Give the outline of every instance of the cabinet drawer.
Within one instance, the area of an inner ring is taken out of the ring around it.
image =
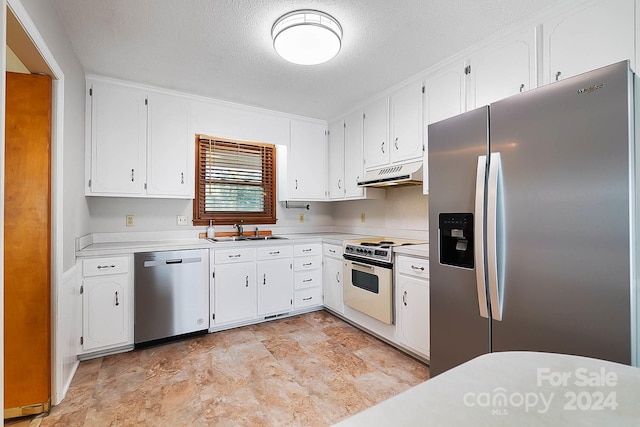
[[[311,257],[306,257],[294,258],[294,271],[300,271],[316,269],[320,269],[322,266],[322,260],[320,256],[315,256]]]
[[[313,243],[309,244],[302,244],[294,245],[294,257],[302,256],[319,255],[322,253],[322,247],[321,243]]]
[[[428,259],[417,258],[405,256],[397,256],[397,269],[400,274],[408,275],[425,278],[429,278],[429,263]]]
[[[293,251],[292,246],[275,246],[273,247],[260,247],[256,249],[257,255],[258,260],[274,259],[283,258],[288,258],[292,257]]]
[[[313,270],[294,272],[294,289],[301,289],[313,287],[320,287],[322,283],[322,275],[320,269]]]
[[[236,248],[238,249],[218,250],[214,251],[214,264],[221,264],[241,262],[251,261],[255,260],[255,248]]]
[[[330,244],[324,244],[323,247],[323,255],[326,256],[343,259],[342,258],[343,251],[341,246]]]
[[[83,260],[83,276],[87,277],[113,274],[128,273],[128,257],[111,257],[105,258],[87,259]]]
[[[297,309],[313,306],[317,306],[322,304],[322,296],[321,287],[312,288],[296,291],[294,297],[294,308]]]

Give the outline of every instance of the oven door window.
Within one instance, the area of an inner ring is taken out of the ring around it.
[[[352,285],[370,292],[377,294],[379,293],[379,278],[377,275],[362,271],[354,269],[352,269]]]

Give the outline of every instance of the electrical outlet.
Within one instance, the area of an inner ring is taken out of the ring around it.
[[[134,225],[134,219],[135,219],[134,215],[126,215],[126,226],[129,227],[133,227]]]
[[[299,217],[299,221],[300,223],[304,223],[305,218],[304,215],[305,214],[300,214]]]
[[[362,212],[360,218],[361,223],[365,223],[366,219],[366,215],[365,212]]]
[[[184,215],[178,215],[177,218],[177,225],[180,226],[184,226],[188,225],[188,217]]]

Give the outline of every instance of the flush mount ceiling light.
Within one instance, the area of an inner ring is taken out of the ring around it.
[[[271,33],[275,50],[284,59],[290,62],[302,65],[315,65],[331,60],[339,51],[341,46],[342,28],[336,19],[326,13],[314,10],[298,10],[283,15],[274,23]]]

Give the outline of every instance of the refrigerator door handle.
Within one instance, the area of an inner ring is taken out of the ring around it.
[[[501,272],[502,262],[501,250],[505,245],[500,241],[502,238],[502,186],[501,157],[500,153],[490,153],[489,169],[487,191],[487,231],[486,236],[488,280],[492,319],[502,321],[503,305],[503,280]]]
[[[475,203],[474,222],[474,239],[476,243],[474,254],[474,259],[476,274],[477,291],[480,317],[489,318],[487,302],[487,296],[485,276],[485,256],[483,243],[484,241],[484,222],[485,200],[485,186],[487,163],[487,156],[483,155],[478,157],[476,181]]]

